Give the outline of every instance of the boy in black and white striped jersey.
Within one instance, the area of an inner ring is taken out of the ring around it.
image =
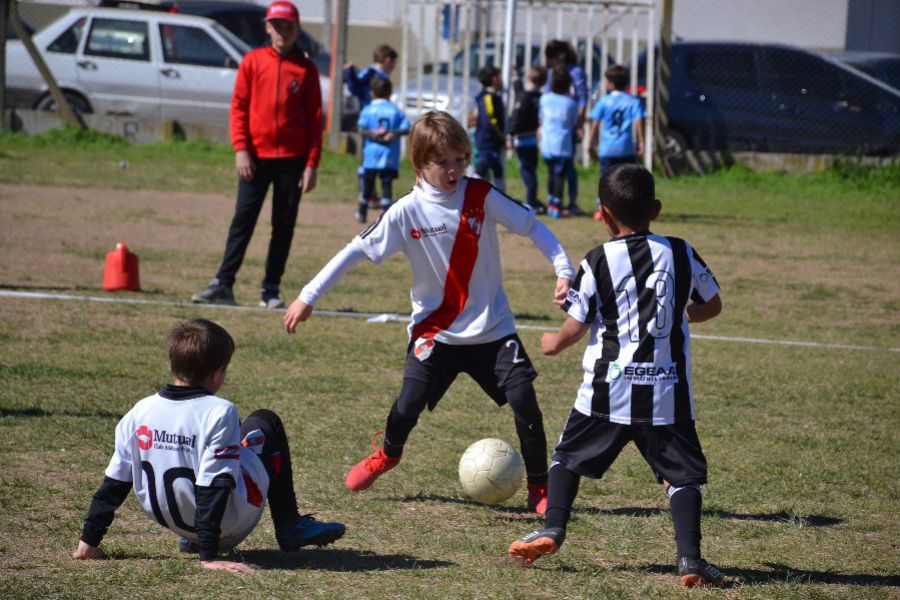
[[[725,579],[720,571],[700,557],[701,484],[707,481],[707,465],[695,428],[691,380],[689,324],[713,319],[722,309],[718,283],[709,268],[685,240],[653,234],[648,229],[661,210],[651,173],[637,164],[625,164],[604,173],[600,184],[602,221],[611,239],[586,254],[563,308],[569,313],[559,332],[543,334],[542,353],[553,356],[577,342],[590,330],[590,339],[583,358],[584,378],[553,457],[549,480],[549,497],[544,528],[514,542],[508,553],[528,565],[540,556],[556,553],[562,543],[581,476],[601,478],[627,443],[633,440],[668,494],[674,524],[679,572],[683,586],[721,585]]]

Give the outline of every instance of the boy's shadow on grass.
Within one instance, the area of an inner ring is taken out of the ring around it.
[[[37,417],[41,418],[50,417],[57,417],[61,416],[83,418],[95,418],[114,419],[118,420],[122,418],[123,414],[109,411],[101,409],[89,411],[56,410],[50,411],[37,407],[21,408],[0,408],[0,417]]]
[[[370,551],[338,548],[339,549],[303,550],[297,553],[287,554],[277,550],[249,550],[236,552],[244,562],[265,569],[300,569],[345,572],[359,572],[401,570],[434,569],[455,566],[453,562],[441,560],[425,560],[403,554],[379,554]]]
[[[900,575],[847,574],[797,569],[785,565],[767,562],[762,564],[770,570],[752,569],[720,566],[729,581],[726,587],[731,587],[737,584],[750,585],[762,585],[776,583],[786,583],[847,585],[882,586],[896,587],[900,585]],[[678,573],[674,565],[651,564],[634,567],[623,565],[611,566],[610,570],[645,572],[674,575]]]
[[[415,495],[410,495],[399,498],[393,500],[405,503],[414,502],[432,502],[448,504],[456,504],[475,507],[487,507],[493,510],[511,514],[534,517],[539,518],[537,514],[523,506],[491,505],[486,505],[470,499],[449,497],[433,494],[420,493]]]
[[[704,509],[701,514],[707,518],[714,517],[728,520],[743,521],[754,521],[788,523],[805,526],[832,526],[842,523],[843,519],[819,515],[809,515],[803,516],[795,515],[782,511],[775,513],[745,514],[719,510]],[[580,514],[647,517],[663,514],[668,515],[670,510],[662,508],[624,507],[607,509],[592,507],[580,508],[576,507],[573,511],[574,516]]]
[[[782,511],[776,513],[746,514],[717,510],[702,510],[703,517],[715,517],[729,520],[742,521],[754,521],[788,523],[806,526],[830,526],[842,523],[844,519],[818,515],[809,515],[805,516],[795,515]],[[576,507],[573,511],[573,517],[588,515],[607,516],[625,516],[646,517],[669,514],[669,509],[660,508],[628,507],[611,508]],[[485,506],[470,499],[449,497],[433,494],[420,493],[415,495],[405,496],[397,500],[401,502],[433,502],[474,506]],[[490,507],[498,511],[528,516],[537,516],[525,507],[500,505]]]

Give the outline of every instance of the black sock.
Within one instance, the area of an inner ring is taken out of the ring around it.
[[[670,496],[670,506],[674,527],[678,558],[686,557],[693,558],[700,558],[701,527],[700,526],[702,498],[699,488],[695,486],[687,486],[681,488]]]
[[[548,506],[545,517],[545,528],[558,527],[565,530],[569,521],[574,500],[577,495],[581,476],[569,470],[561,464],[557,463],[551,467],[549,475],[548,496]]]

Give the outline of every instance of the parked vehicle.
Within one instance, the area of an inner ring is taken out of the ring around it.
[[[838,60],[883,82],[900,91],[900,54],[883,52],[847,52],[841,54],[825,56],[826,58]]]
[[[74,9],[35,35],[33,39],[72,107],[82,113],[126,115],[155,120],[172,120],[188,123],[227,125],[231,96],[239,63],[250,47],[221,24],[206,18],[166,12],[84,8]],[[20,40],[7,43],[7,97],[10,105],[28,108],[54,110],[56,105]],[[326,110],[331,81],[320,74],[324,106]]]
[[[782,45],[675,41],[672,47],[669,112],[670,139],[666,141],[672,154],[677,155],[688,148],[696,150],[747,150],[801,153],[896,154],[900,148],[900,92],[884,83],[843,64],[800,49]]]
[[[20,39],[14,28],[12,24],[12,21],[8,19],[6,27],[6,40],[15,40]],[[20,18],[22,23],[29,34],[33,34],[35,31],[35,27],[31,23],[24,19]]]
[[[258,4],[247,2],[222,0],[161,0],[157,2],[148,1],[114,0],[102,0],[98,6],[103,7],[142,10],[153,10],[205,17],[217,21],[252,48],[257,48],[268,44],[269,40],[264,23],[266,8]],[[325,75],[330,72],[330,56],[323,46],[302,28],[296,44],[315,63],[321,74]]]

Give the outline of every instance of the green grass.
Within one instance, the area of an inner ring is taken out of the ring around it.
[[[364,494],[352,494],[341,485],[347,468],[367,453],[370,434],[380,428],[401,382],[406,335],[403,325],[315,315],[293,338],[280,331],[281,313],[186,306],[136,305],[0,297],[0,598],[111,598],[135,593],[170,598],[218,596],[356,598],[684,598],[674,581],[672,528],[666,500],[637,451],[629,446],[602,481],[583,481],[567,542],[559,554],[522,569],[502,556],[512,540],[539,527],[540,519],[524,511],[524,491],[500,508],[467,501],[456,480],[457,460],[468,444],[485,436],[516,440],[510,410],[496,408],[473,382],[461,376],[433,413],[425,413],[413,433],[403,463]],[[704,551],[734,582],[727,590],[690,592],[693,598],[896,598],[900,589],[898,538],[898,367],[898,190],[896,167],[858,173],[843,167],[819,175],[752,174],[740,169],[658,183],[665,210],[653,229],[689,239],[717,274],[726,308],[719,319],[691,328],[697,334],[865,345],[882,350],[847,350],[694,339],[693,366],[699,433],[710,464],[710,483],[704,489]],[[69,133],[39,139],[0,135],[0,288],[170,301],[185,299],[203,286],[218,263],[233,204],[232,156],[226,147],[182,144],[137,146]],[[277,552],[268,518],[232,556],[258,568],[248,577],[202,571],[193,557],[177,553],[176,538],[142,514],[134,498],[127,499],[103,544],[111,559],[87,565],[70,560],[88,504],[112,452],[114,424],[134,403],[168,381],[164,336],[175,321],[195,316],[211,317],[233,333],[238,346],[223,393],[245,414],[261,406],[280,412],[291,440],[301,510],[348,524],[348,535],[334,546],[287,555]],[[355,190],[355,160],[326,153],[320,190],[304,202],[283,289],[291,297],[359,228],[349,217]],[[542,256],[524,239],[502,233],[505,287],[521,324],[556,326],[562,318],[548,303],[554,279]],[[401,257],[379,266],[361,265],[321,302],[320,309],[408,313],[408,267]],[[540,332],[524,328],[520,334],[540,374],[536,384],[551,444],[562,428],[580,378],[581,345],[554,359],[538,356]],[[142,293],[107,294],[98,289],[105,255],[121,237],[141,256]],[[255,302],[265,257],[268,224],[261,221],[235,288],[240,302]],[[604,237],[592,219],[549,222],[575,260]],[[582,172],[582,189],[594,187],[595,175]]]

